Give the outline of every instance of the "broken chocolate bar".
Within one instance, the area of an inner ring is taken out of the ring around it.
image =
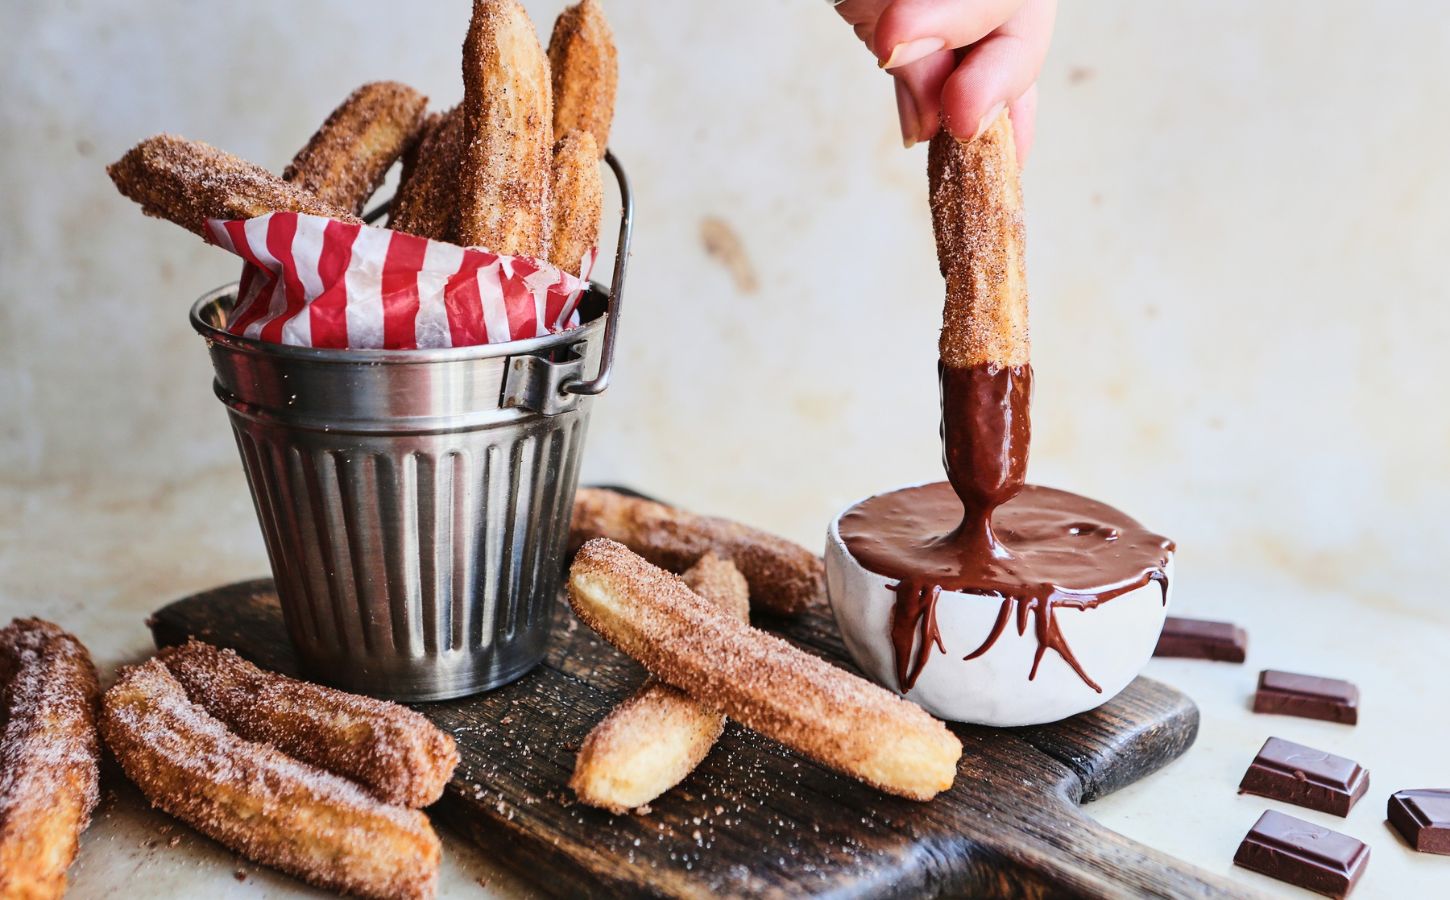
[[[1450,790],[1438,789],[1415,789],[1400,791],[1392,795],[1388,802],[1388,820],[1412,848],[1420,852],[1450,855]]]
[[[1365,871],[1370,852],[1369,847],[1355,838],[1317,826],[1294,817],[1270,810],[1265,811],[1243,840],[1234,857],[1236,865],[1329,897],[1342,898],[1350,892]]]
[[[1169,616],[1166,620],[1157,645],[1153,653],[1154,657],[1175,657],[1241,663],[1246,659],[1247,638],[1245,630],[1231,623]]]
[[[1344,817],[1367,789],[1369,773],[1354,761],[1275,737],[1270,737],[1247,770],[1239,787],[1240,793],[1250,793]]]
[[[1261,672],[1253,707],[1254,712],[1280,714],[1356,725],[1359,700],[1358,687],[1346,681],[1265,669]]]

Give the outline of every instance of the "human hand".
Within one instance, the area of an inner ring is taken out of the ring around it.
[[[1057,0],[846,0],[835,7],[894,79],[903,140],[907,148],[934,135],[943,123],[958,139],[973,139],[1007,109],[1012,119],[1019,158],[1024,161],[1033,139],[1036,102],[1036,82],[1050,41]]]

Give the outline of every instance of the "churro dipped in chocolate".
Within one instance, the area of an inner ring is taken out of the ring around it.
[[[571,568],[568,586],[571,604],[582,620],[614,645],[643,664],[654,675],[747,726],[825,765],[886,792],[917,800],[929,799],[952,785],[963,746],[959,740],[921,708],[784,641],[752,627],[696,595],[680,579],[646,561],[622,545],[606,539],[593,539],[582,546]]]
[[[451,240],[460,184],[459,170],[462,164],[464,133],[464,109],[460,106],[429,118],[415,147],[404,159],[404,170],[390,208],[389,228],[436,240]]]
[[[586,253],[598,244],[603,198],[603,187],[598,154],[593,136],[588,131],[570,131],[555,144],[551,201],[552,228],[550,262],[571,274],[582,274],[581,261]]]
[[[96,672],[87,649],[74,637],[55,624],[37,619],[16,619],[0,631],[0,898],[60,898],[66,889],[66,871],[77,854],[80,835],[86,829],[98,797],[99,744],[95,718],[99,694]]]
[[[330,217],[344,222],[362,224],[360,219],[347,210],[328,203],[301,187],[279,179],[265,169],[206,144],[163,133],[142,141],[106,170],[122,194],[140,204],[146,215],[167,219],[203,237],[207,238],[206,219],[246,219],[279,210]]]
[[[577,130],[590,131],[600,156],[607,148],[613,115],[618,75],[617,55],[610,27],[597,0],[582,0],[563,11],[555,21],[548,49],[554,104],[554,134],[558,137]]]
[[[639,690],[617,707],[593,729],[582,744],[570,784],[581,802],[620,814],[645,805],[681,782],[701,763],[724,729],[725,717],[718,710],[651,676]],[[709,552],[681,576],[686,585],[698,595],[743,623],[748,621],[749,597],[746,579],[733,564]]]
[[[518,0],[475,0],[472,19],[463,52],[464,113],[461,183],[455,229],[458,244],[481,247],[496,253],[548,259],[550,222],[548,204],[552,167],[552,106],[548,62],[530,20]]]
[[[701,516],[662,504],[603,489],[580,488],[576,493],[569,546],[575,549],[591,538],[606,537],[619,542],[658,566],[674,571],[684,571],[710,550],[733,562],[747,579],[753,608],[781,615],[796,615],[823,601],[825,585],[824,565],[819,557],[793,542],[724,518]]]
[[[417,138],[426,107],[426,97],[410,87],[396,82],[386,81],[365,84],[358,88],[335,109],[283,173],[283,179],[311,192],[324,202],[360,214],[367,200],[382,182],[389,168]]]
[[[440,797],[459,759],[454,740],[420,714],[401,705],[294,679],[256,667],[233,652],[191,639],[186,644],[161,650],[159,657],[192,700],[244,738],[270,745],[300,760],[357,782],[385,802],[417,808],[429,805]]]

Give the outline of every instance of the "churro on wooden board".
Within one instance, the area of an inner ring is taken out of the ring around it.
[[[723,731],[725,718],[718,710],[651,676],[639,690],[617,707],[591,731],[580,748],[570,784],[581,802],[619,814],[646,805],[682,781],[701,763]],[[733,564],[709,552],[681,577],[690,589],[739,621],[748,621],[749,599],[747,582]]]
[[[684,571],[710,550],[733,562],[747,579],[753,610],[793,616],[824,600],[824,566],[819,556],[787,540],[724,518],[697,515],[659,503],[597,488],[580,488],[576,494],[569,546],[575,549],[591,538],[606,537],[624,544],[653,563],[672,571]]]
[[[598,153],[602,156],[607,147],[613,117],[618,75],[618,62],[612,32],[597,0],[583,0],[563,11],[555,21],[548,49],[554,105],[553,125],[556,138],[578,129],[592,133]]]
[[[360,214],[365,202],[381,184],[389,168],[417,138],[425,111],[427,98],[412,88],[396,82],[385,81],[365,84],[355,90],[335,109],[283,173],[283,179],[311,192],[324,202]]]
[[[74,637],[53,623],[33,619],[16,619],[0,631],[0,898],[56,898],[66,891],[66,871],[76,856],[80,834],[86,829],[98,797],[99,742],[94,718],[99,694],[96,673],[87,649]]]
[[[411,164],[405,158],[405,168],[392,201],[388,225],[392,229],[436,240],[452,240],[454,220],[460,188],[460,170],[463,152],[464,128],[463,108],[458,106],[441,115],[426,127],[414,153],[416,161]]]
[[[420,714],[395,703],[353,694],[260,669],[233,652],[191,639],[184,645],[165,649],[158,655],[192,700],[245,739],[270,745],[299,760],[358,782],[384,802],[419,808],[439,799],[459,759],[454,741]]]
[[[158,658],[123,670],[117,683],[103,697],[100,731],[125,773],[155,805],[252,860],[285,871],[319,887],[376,898],[429,898],[436,893],[441,847],[424,813],[383,803],[351,781],[292,758],[270,746],[243,739],[188,698],[186,691]]]
[[[962,749],[960,741],[921,708],[788,643],[744,623],[694,594],[682,581],[615,542],[597,538],[584,544],[572,564],[568,585],[571,604],[581,619],[615,646],[642,663],[656,677],[721,710],[730,717],[820,763],[889,793],[917,800],[929,799],[952,784]]]
[[[201,142],[163,133],[142,141],[106,169],[121,193],[141,205],[144,213],[171,221],[207,238],[206,219],[245,219],[280,210],[331,217],[344,222],[361,224],[361,219],[346,210],[325,202],[299,186],[283,181],[260,167]]]
[[[572,131],[562,136],[556,144],[553,155],[553,177],[551,193],[551,209],[552,221],[550,262],[572,274],[582,274],[581,261],[586,253],[598,244],[603,198],[603,187],[598,154],[593,136],[588,131]]]
[[[973,142],[958,141],[944,127],[930,142],[928,160],[931,204],[939,261],[947,290],[940,341],[940,359],[948,367],[963,369],[976,365],[1021,366],[1030,362],[1025,261],[1025,239],[1019,173],[1010,118],[1006,112]]]
[[[552,109],[548,62],[529,17],[517,0],[475,0],[472,19],[463,50],[464,113],[462,164],[455,230],[458,244],[476,246],[498,253],[549,259],[549,195],[552,166]]]

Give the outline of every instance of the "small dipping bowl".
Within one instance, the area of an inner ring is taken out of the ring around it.
[[[1165,620],[1173,578],[1171,554],[1165,570],[1168,588],[1154,580],[1090,609],[1057,606],[1054,613],[1061,635],[1083,669],[1103,690],[1097,692],[1053,649],[1047,647],[1034,678],[1029,678],[1039,646],[1032,614],[1025,617],[1026,630],[1019,632],[1015,615],[986,653],[968,662],[962,658],[980,647],[992,630],[1004,602],[996,593],[981,594],[942,590],[935,615],[945,653],[933,647],[918,680],[904,696],[945,720],[993,726],[1017,726],[1049,723],[1095,708],[1116,696],[1139,674],[1154,650]],[[894,692],[898,687],[891,627],[897,579],[867,570],[852,556],[840,534],[840,518],[860,503],[846,508],[829,526],[825,554],[829,598],[842,638],[855,663],[868,676]]]

